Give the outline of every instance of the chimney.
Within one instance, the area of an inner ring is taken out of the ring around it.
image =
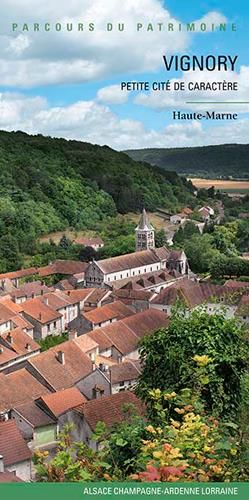
[[[0,455],[0,473],[3,473],[4,471],[4,464],[3,457],[4,456]]]
[[[92,371],[95,371],[96,369],[96,365],[94,361],[92,364]]]
[[[34,299],[35,297],[35,295],[33,291],[31,294],[31,298]]]
[[[57,356],[58,361],[63,365],[65,365],[65,353],[62,351],[58,351]]]
[[[13,344],[13,338],[11,334],[9,333],[7,336],[7,341],[11,344]]]
[[[41,290],[41,295],[42,297],[44,292],[42,288]]]
[[[70,290],[67,291],[68,296],[70,296]]]
[[[0,354],[4,353],[3,352],[3,347],[0,347]]]
[[[44,301],[45,305],[48,305],[48,298],[45,298]]]
[[[70,331],[69,331],[68,335],[68,339],[71,340],[72,340],[76,339],[78,335],[77,336],[77,332],[76,330],[72,330]]]
[[[39,320],[41,320],[42,316],[40,311],[39,316]]]
[[[31,350],[31,346],[28,342],[25,347],[28,352],[32,351]]]

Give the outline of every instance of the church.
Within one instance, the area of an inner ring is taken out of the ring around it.
[[[148,216],[144,208],[138,224],[135,230],[136,240],[136,251],[132,253],[106,259],[91,262],[85,272],[86,287],[100,287],[109,286],[116,281],[133,277],[162,270],[176,271],[181,275],[188,275],[189,268],[186,256],[183,251],[169,251],[166,247],[155,248],[155,230],[149,221]]]

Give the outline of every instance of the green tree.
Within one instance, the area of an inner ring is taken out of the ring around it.
[[[221,314],[210,315],[203,311],[197,311],[191,312],[177,309],[173,315],[168,328],[161,329],[151,336],[144,337],[140,345],[140,354],[143,368],[138,387],[138,393],[146,401],[149,390],[156,387],[168,391],[175,390],[176,392],[185,387],[193,388],[196,383],[196,376],[193,358],[197,356],[208,356],[213,360],[202,393],[202,397],[208,411],[221,417],[236,416],[241,400],[241,386],[243,377],[248,366],[249,352],[244,330],[234,319],[227,319]]]

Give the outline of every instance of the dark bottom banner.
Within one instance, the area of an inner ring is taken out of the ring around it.
[[[83,483],[37,483],[29,484],[25,483],[5,484],[0,484],[0,498],[10,500],[86,500],[96,498],[106,498],[110,500],[119,498],[124,499],[132,499],[137,500],[144,498],[171,499],[171,500],[184,499],[194,500],[210,498],[220,499],[233,498],[237,500],[249,500],[249,483],[127,483]]]

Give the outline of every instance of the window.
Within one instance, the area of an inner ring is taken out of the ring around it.
[[[116,276],[114,276],[114,280],[116,280]]]
[[[127,276],[128,278],[129,274],[127,271]]]
[[[47,327],[48,332],[50,332],[51,326],[52,325],[48,324]]]
[[[122,279],[122,273],[120,276],[120,279]]]
[[[54,327],[55,329],[56,327],[56,320],[53,325]]]
[[[150,267],[150,271],[152,272],[152,267]]]
[[[124,386],[124,381],[122,382],[120,382],[119,386],[122,387]]]

